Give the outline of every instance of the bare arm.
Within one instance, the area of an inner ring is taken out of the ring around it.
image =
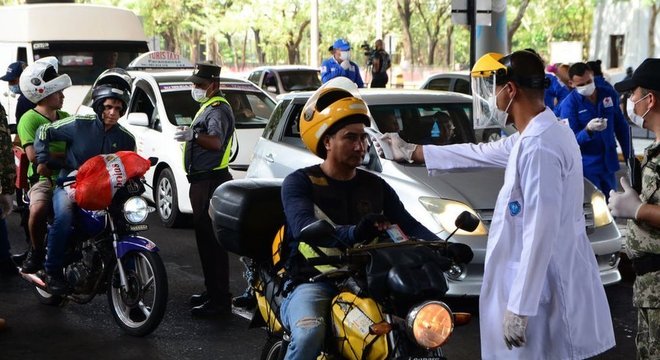
[[[643,204],[640,208],[637,215],[637,221],[644,222],[651,226],[655,228],[660,228],[660,206],[651,204]]]

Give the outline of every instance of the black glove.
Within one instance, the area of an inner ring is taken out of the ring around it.
[[[382,233],[377,227],[377,223],[389,223],[386,217],[381,214],[371,213],[364,216],[356,226],[354,232],[354,237],[357,242],[363,242],[372,240],[376,237]]]

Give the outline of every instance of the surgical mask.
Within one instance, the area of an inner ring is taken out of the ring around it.
[[[630,97],[627,100],[627,107],[626,105],[627,114],[629,118],[634,124],[640,128],[643,128],[644,121],[644,117],[650,110],[651,109],[647,109],[647,111],[642,115],[637,115],[634,111],[634,107],[637,103],[641,101],[650,95],[651,94],[647,94],[647,95],[636,101],[632,101]]]
[[[581,95],[586,97],[590,96],[594,93],[595,89],[595,84],[593,81],[590,83],[582,86],[578,86],[576,87],[576,91]]]
[[[497,94],[493,95],[489,98],[489,103],[488,101],[491,117],[498,126],[505,129],[508,116],[507,112],[514,98],[511,98],[505,110],[500,110],[497,106],[497,98],[502,91],[509,85],[507,83]]]
[[[350,51],[340,51],[340,58],[341,60],[345,60],[350,61]]]
[[[15,94],[20,94],[20,87],[17,83],[16,85],[9,85],[9,91]]]
[[[191,90],[191,95],[194,100],[200,103],[203,103],[209,99],[206,95],[207,89],[203,89],[194,87]]]

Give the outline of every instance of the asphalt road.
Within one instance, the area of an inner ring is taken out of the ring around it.
[[[18,277],[0,280],[0,317],[7,319],[9,328],[0,334],[0,359],[92,359],[96,360],[149,359],[258,359],[266,334],[262,329],[248,329],[248,321],[237,316],[213,320],[192,319],[189,312],[188,297],[193,293],[201,291],[203,282],[192,229],[168,229],[161,226],[155,214],[150,214],[150,229],[142,234],[155,242],[161,248],[161,255],[165,263],[169,282],[169,297],[166,315],[159,328],[146,338],[136,338],[123,334],[112,318],[105,295],[99,296],[90,303],[81,305],[71,303],[63,307],[51,307],[39,304],[30,285]],[[634,334],[636,327],[636,316],[631,304],[631,282],[625,282],[606,288],[614,322],[617,346],[595,359],[634,359]],[[480,352],[477,299],[455,299],[448,304],[455,310],[472,312],[475,316],[470,324],[456,329],[445,349],[447,357],[457,359],[478,359]],[[12,214],[9,219],[9,228],[12,250],[16,253],[25,249],[24,237],[18,228],[18,215]],[[241,276],[242,266],[236,258],[231,257],[231,288],[236,295],[242,292],[244,281]]]

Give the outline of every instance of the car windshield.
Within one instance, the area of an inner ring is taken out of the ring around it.
[[[275,106],[274,101],[264,93],[253,91],[247,91],[232,88],[222,90],[225,98],[230,104],[234,113],[237,128],[263,128],[267,122]],[[196,113],[199,109],[199,103],[193,100],[190,94],[190,84],[186,86],[174,87],[170,89],[166,89],[161,86],[161,92],[168,119],[175,125],[190,125]]]
[[[113,42],[68,42],[64,43],[54,42],[47,43],[48,47],[34,49],[34,58],[35,60],[48,56],[56,56],[60,63],[58,70],[60,74],[67,74],[71,79],[73,85],[92,85],[99,75],[107,69],[117,67],[124,68],[136,57],[140,54],[148,50],[145,43],[137,42]]]
[[[472,109],[470,103],[449,103],[447,104],[419,104],[375,105],[369,106],[372,115],[380,132],[398,132],[403,139],[412,143],[426,145],[430,144],[442,145],[473,142],[474,136],[470,121]]]
[[[299,91],[309,91],[318,89],[321,85],[321,81],[319,75],[319,71],[315,70],[288,70],[286,71],[280,71],[279,73],[283,88],[286,92]]]

